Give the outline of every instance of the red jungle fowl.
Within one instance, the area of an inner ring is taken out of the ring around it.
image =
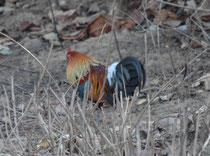
[[[79,83],[77,92],[78,92],[80,98],[84,98],[85,86],[89,89],[88,96],[90,100],[92,96],[93,101],[96,102],[99,100],[101,93],[103,93],[103,95],[99,102],[102,103],[113,105],[113,95],[117,86],[118,92],[118,97],[122,91],[123,97],[132,96],[136,87],[139,87],[139,90],[143,88],[145,84],[146,80],[146,74],[143,66],[140,61],[136,58],[131,56],[126,57],[119,62],[114,63],[108,67],[107,74],[105,74],[106,71],[105,66],[96,60],[80,52],[75,51],[71,51],[71,49],[67,47],[67,53],[66,58],[68,64],[66,70],[66,74],[68,82],[75,87],[77,86],[77,83]],[[103,88],[103,82],[106,83]]]

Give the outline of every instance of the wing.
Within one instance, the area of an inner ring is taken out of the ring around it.
[[[111,89],[108,84],[108,82],[105,76],[105,66],[101,65],[99,66],[91,66],[90,79],[91,85],[91,89],[89,93],[89,98],[91,99],[92,96],[94,102],[98,101],[102,93],[103,94],[105,94],[101,97],[100,102],[113,104],[113,99],[112,94],[113,96],[113,91]],[[104,89],[103,87],[103,83],[105,83],[104,85]]]

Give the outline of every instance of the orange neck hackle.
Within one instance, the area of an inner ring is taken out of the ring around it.
[[[88,79],[87,75],[88,75],[91,69],[91,66],[96,66],[100,65],[100,62],[88,56],[83,53],[76,51],[72,51],[68,46],[66,57],[68,65],[67,64],[66,72],[67,78],[69,83],[71,84],[75,83],[78,79],[79,77],[81,81],[79,82],[84,82],[82,81]]]

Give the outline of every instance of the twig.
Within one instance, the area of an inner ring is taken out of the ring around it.
[[[196,151],[197,149],[197,145],[198,135],[199,129],[200,119],[201,111],[198,111],[197,119],[196,120],[196,124],[195,137],[193,147],[193,156],[196,156],[197,155]]]
[[[94,127],[98,130],[100,134],[106,141],[109,145],[113,147],[113,145],[104,134],[101,130],[96,123],[95,119],[94,118],[94,113],[99,104],[100,101],[104,94],[103,92],[105,85],[106,81],[104,79],[103,83],[102,88],[100,92],[100,96],[98,100],[94,106],[91,111],[91,117]],[[112,32],[110,37],[108,50],[107,55],[106,70],[109,64],[110,58],[111,48],[111,44],[114,32],[113,34],[113,32],[115,20],[115,15],[113,10],[112,28]],[[105,73],[105,77],[106,79],[107,70]],[[114,3],[115,5],[115,2]]]
[[[14,86],[23,91],[26,93],[27,93],[29,92],[25,89],[15,84],[14,85]],[[2,81],[0,79],[0,83],[8,85],[11,85],[11,83]]]
[[[176,156],[175,152],[176,154],[176,145],[177,147],[176,142],[176,135],[177,123],[177,119],[176,119],[173,125],[172,134],[172,143],[171,148],[170,147],[169,145],[170,150],[171,149],[171,154],[172,156]]]
[[[113,32],[115,20],[115,14],[113,10],[112,26],[112,32],[110,37],[108,49],[106,61],[107,61],[106,63],[106,71],[107,69],[107,68],[109,64],[111,51],[111,45],[114,33]],[[105,70],[105,75],[102,87],[100,92],[100,96],[98,100],[94,106],[91,112],[92,112],[93,115],[93,113],[96,109],[98,106],[100,101],[103,96],[103,91],[106,83],[105,79],[107,74],[107,70],[106,72]],[[115,5],[115,2],[114,3]]]
[[[168,52],[171,64],[172,66],[174,76],[176,72],[176,71],[173,58],[171,52],[171,45],[172,45],[171,41],[171,37],[167,35],[168,41]]]
[[[32,102],[32,100],[34,96],[34,95],[33,93],[30,99],[26,108],[25,109],[25,110],[22,115],[19,119],[19,121],[17,123],[12,129],[11,133],[8,135],[7,134],[6,142],[11,139],[9,138],[13,135],[11,134],[16,134],[15,131],[18,126],[22,120],[23,118],[24,116],[25,118],[26,113],[29,109]]]
[[[142,117],[145,112],[150,104],[154,101],[157,96],[171,84],[171,82],[172,82],[178,78],[185,70],[185,66],[179,73],[174,76],[164,85],[163,86],[151,99],[149,102],[148,100],[148,102],[144,108],[141,112],[136,119],[136,122],[135,120],[134,124],[131,129],[131,132],[135,129],[136,125]],[[205,49],[205,50],[192,59],[188,64],[188,65],[192,64],[195,60],[203,54],[207,52],[209,49]]]
[[[209,133],[208,137],[204,143],[202,147],[202,149],[199,153],[198,156],[201,156],[201,152],[205,149],[210,142],[210,135]]]
[[[24,72],[37,73],[39,73],[37,71],[33,71],[19,68],[17,67],[11,66],[0,64],[0,66],[4,67],[9,68],[20,70]]]
[[[73,123],[71,124],[77,128],[75,129],[78,129],[80,133],[81,135],[82,133],[82,135],[85,139],[86,142],[88,142],[85,136],[84,137],[83,134],[83,130],[77,125],[79,124],[76,124],[73,116],[69,110],[70,109],[66,107],[69,105],[67,105],[65,100],[65,96],[63,93],[62,98],[61,100],[52,88],[50,88],[50,90],[59,102],[61,104],[62,108],[64,108],[65,111],[69,118],[71,123]],[[93,147],[89,146],[90,149],[93,149],[91,148]],[[71,97],[74,98],[76,97]]]
[[[49,3],[52,16],[52,22],[54,26],[54,30],[57,35],[59,42],[61,47],[63,48],[62,42],[63,40],[60,36],[57,29],[55,21],[54,12],[53,11],[52,4],[51,0],[48,0]]]
[[[148,148],[150,144],[150,139],[151,135],[150,137],[151,133],[150,130],[151,132],[151,105],[149,105],[148,108],[148,123],[147,136],[146,146],[145,149],[149,149]]]
[[[139,155],[141,155],[141,138],[140,134],[139,127],[140,126],[136,125],[136,133],[137,141],[136,139],[137,144],[136,142],[137,146],[137,155],[141,156]]]
[[[16,155],[15,150],[14,152],[14,148],[13,150],[14,146],[13,144],[9,145],[8,144],[4,134],[3,134],[2,130],[2,126],[0,126],[0,135],[5,145],[7,145],[8,148],[11,155],[14,156]],[[3,151],[4,147],[0,147],[0,152]],[[10,146],[13,146],[13,149],[12,147]]]
[[[14,122],[16,126],[17,124],[17,120],[18,122],[17,118],[16,107],[16,103],[14,89],[14,79],[12,75],[11,80],[11,85],[12,99],[13,110],[14,118]],[[18,126],[17,126],[16,130],[13,131],[15,131],[15,135],[18,141],[18,143],[20,146],[22,151],[24,151],[24,149],[20,138]]]
[[[120,139],[121,139],[123,132],[127,122],[128,122],[129,115],[126,115],[126,117],[124,121],[123,122],[122,127],[120,131],[119,135],[118,139],[119,138],[119,141],[122,141]],[[137,98],[137,96],[135,96],[131,99],[133,100],[129,103],[128,111],[127,114],[130,114],[132,106],[133,106],[135,101]],[[136,95],[137,90],[135,90],[134,95]]]
[[[48,56],[44,67],[41,74],[40,75],[36,88],[36,100],[38,104],[39,102],[38,103],[39,99],[38,101],[39,94],[40,88],[39,89],[40,85],[40,84],[43,78],[45,71],[46,71],[50,56],[51,56],[52,51],[53,47],[53,43],[52,43],[50,48]]]
[[[99,36],[97,44],[98,43],[100,43],[101,38],[105,28],[107,25],[107,23],[105,23],[104,26],[103,26]]]
[[[121,60],[122,60],[122,56],[120,50],[117,38],[115,30],[115,29],[114,27],[113,34],[114,32],[114,37],[117,49],[120,59]]]
[[[181,31],[175,28],[173,29],[172,30],[184,36],[197,43],[202,44],[201,41],[197,40],[193,37],[188,35]],[[172,29],[170,27],[166,25],[162,25],[163,28]]]
[[[43,69],[44,67],[45,70],[48,74],[51,78],[55,84],[59,91],[61,91],[61,90],[56,81],[48,70],[46,69],[45,68],[45,67],[39,59],[31,52],[25,47],[21,44],[9,36],[4,33],[0,32],[0,34],[6,37],[18,45],[22,48],[28,53],[40,64]]]
[[[180,129],[181,134],[180,141],[180,148],[179,155],[186,156],[187,145],[187,141],[188,133],[186,132],[188,132],[187,128],[188,130],[187,123],[187,111],[186,102],[185,102],[181,104],[180,102],[181,111],[183,112],[183,116],[182,123]]]
[[[179,4],[171,3],[166,1],[160,0],[158,0],[156,1],[162,3],[176,7],[182,8],[189,9],[197,11],[209,12],[210,10],[209,9],[197,8],[188,7],[184,5],[183,6],[181,5],[177,5]]]
[[[6,99],[6,103],[4,107],[4,117],[8,117],[9,119],[9,121],[7,122],[5,122],[6,135],[8,138],[9,134],[8,127],[10,126],[12,128],[11,115],[10,110],[9,101],[9,97],[8,97],[6,89],[4,85],[3,84],[3,88],[5,95]],[[15,149],[16,152],[17,150],[15,146],[11,141],[9,138],[9,140],[5,139],[4,141],[7,146],[12,154]],[[2,135],[2,138],[4,138],[4,135]],[[0,149],[3,150],[3,149],[4,148]],[[2,133],[2,128],[1,131]],[[6,109],[7,107],[7,111]],[[10,129],[12,130],[14,129],[12,129]],[[13,150],[11,150],[12,148]],[[0,152],[1,154],[1,150]]]

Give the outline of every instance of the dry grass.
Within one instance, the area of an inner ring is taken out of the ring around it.
[[[5,123],[1,125],[0,135],[4,142],[0,149],[2,153],[9,153],[13,155],[64,155],[68,154],[72,155],[154,155],[154,153],[164,156],[164,151],[170,155],[203,155],[208,155],[209,150],[209,136],[201,143],[199,137],[203,132],[205,125],[209,130],[209,116],[207,107],[204,106],[193,115],[194,123],[189,118],[187,108],[181,103],[180,107],[181,112],[175,116],[174,123],[169,123],[168,126],[161,132],[158,125],[159,120],[155,121],[151,121],[150,104],[147,112],[148,122],[133,122],[132,111],[137,95],[130,101],[125,101],[117,98],[116,109],[108,114],[105,113],[106,118],[98,117],[99,109],[92,113],[92,103],[88,103],[86,98],[82,101],[76,101],[74,91],[70,105],[66,103],[64,94],[59,95],[53,88],[45,89],[42,97],[37,97],[37,88],[34,89],[34,93],[29,100],[26,107],[21,111],[14,107],[15,99],[14,95],[11,105],[9,102],[8,94],[4,86],[6,100],[4,107],[4,113]],[[193,132],[193,138],[190,138],[189,134]],[[53,101],[57,101],[59,104],[53,104]],[[168,123],[172,118],[167,117]],[[141,128],[146,125],[146,130]],[[14,87],[12,82],[11,90]]]
[[[27,104],[22,108],[17,108],[16,103],[17,96],[15,90],[13,77],[11,77],[11,85],[9,90],[3,84],[2,86],[4,93],[3,105],[2,109],[4,114],[3,121],[0,125],[0,137],[3,141],[0,146],[0,153],[11,155],[77,155],[111,155],[121,156],[140,155],[145,156],[150,155],[195,156],[210,155],[210,118],[209,111],[210,97],[206,100],[204,105],[196,112],[190,112],[185,103],[180,101],[183,95],[178,94],[177,102],[179,105],[180,112],[157,120],[152,120],[151,108],[154,105],[156,97],[170,86],[177,88],[177,92],[183,89],[182,85],[188,77],[180,81],[180,75],[184,73],[187,67],[183,67],[176,75],[174,66],[172,62],[174,72],[172,77],[168,79],[160,89],[155,92],[148,89],[147,104],[145,104],[143,109],[137,113],[138,115],[134,117],[132,111],[139,96],[137,91],[132,100],[124,99],[116,97],[116,108],[105,112],[105,117],[103,117],[100,110],[96,110],[96,106],[85,97],[82,101],[78,100],[76,92],[71,85],[65,93],[61,90],[47,69],[47,65],[54,46],[50,48],[48,57],[44,66],[30,51],[9,37],[6,36],[26,50],[43,68],[33,92],[30,96],[24,103]],[[43,75],[47,73],[54,82],[56,87],[47,86],[41,89],[40,84],[43,79]],[[188,66],[193,65],[194,61],[209,50],[206,48],[195,57],[187,63]],[[147,44],[147,34],[145,34],[145,68],[147,68],[148,59],[147,56],[148,49]],[[154,47],[161,47],[155,44],[160,44],[160,40],[155,41],[152,33],[149,33],[153,40]],[[67,97],[69,90],[73,91],[70,103],[66,102]],[[201,27],[203,35],[208,38],[208,33]],[[111,50],[111,45],[108,50],[107,66],[109,63],[109,54]],[[110,45],[114,34],[113,30],[110,41]],[[156,36],[160,35],[158,28]],[[194,38],[187,35],[190,39],[194,40]],[[148,25],[152,24],[147,20]],[[141,13],[145,16],[145,11]],[[147,122],[142,118],[147,118]],[[0,32],[4,37],[6,35]],[[194,17],[198,10],[195,11]],[[148,81],[148,88],[150,87]]]

